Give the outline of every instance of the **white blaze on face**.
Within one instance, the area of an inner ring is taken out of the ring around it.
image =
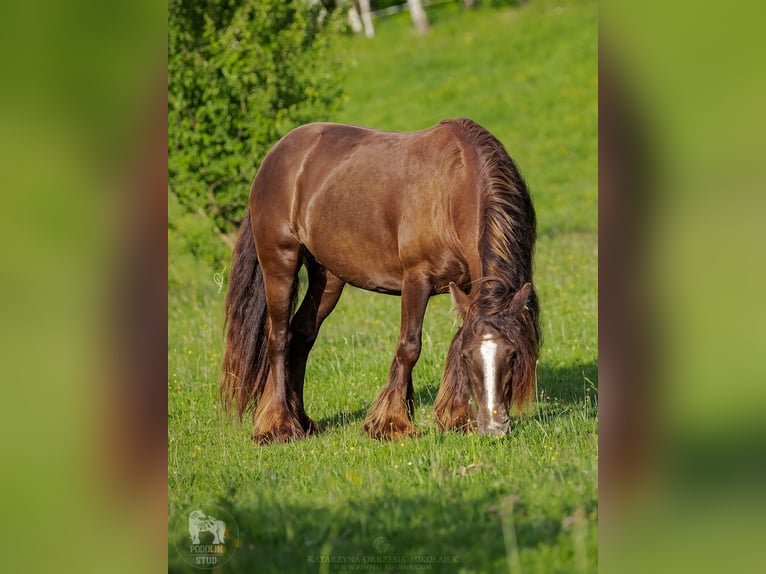
[[[482,342],[480,348],[480,353],[483,359],[484,383],[485,394],[489,418],[493,418],[495,406],[494,403],[494,390],[495,382],[496,360],[497,343],[492,339],[492,335],[486,334],[482,337]]]

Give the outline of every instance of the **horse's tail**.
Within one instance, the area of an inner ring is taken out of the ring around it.
[[[227,411],[231,412],[235,405],[240,420],[250,406],[256,405],[263,392],[269,373],[269,365],[267,349],[268,337],[266,325],[267,311],[263,276],[258,260],[252,232],[250,212],[248,208],[240,228],[234,249],[232,265],[225,302],[225,317],[224,328],[226,340],[219,390],[220,397]]]

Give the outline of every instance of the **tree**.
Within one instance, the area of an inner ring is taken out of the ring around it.
[[[413,22],[419,34],[424,35],[428,33],[429,25],[427,15],[422,5],[421,0],[407,0]]]
[[[358,0],[358,5],[359,11],[365,34],[369,38],[374,37],[374,27],[372,22],[370,0]]]
[[[339,61],[332,56],[331,42],[340,25],[332,6],[304,0],[169,0],[168,89],[168,162],[170,191],[184,211],[209,217],[214,231],[223,236],[233,231],[244,213],[250,184],[264,155],[281,136],[297,125],[326,118],[340,103],[342,73]]]

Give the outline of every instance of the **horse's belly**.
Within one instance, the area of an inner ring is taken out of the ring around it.
[[[305,242],[306,248],[325,268],[345,282],[359,288],[371,291],[393,294],[400,294],[404,271],[400,261],[396,258],[387,253],[382,253],[380,248],[369,245],[364,245],[365,241],[357,240],[352,248],[325,243],[321,245],[313,245],[309,242]]]
[[[325,240],[316,244],[309,240],[304,242],[305,246],[318,262],[346,283],[362,289],[376,292],[400,295],[405,274],[413,271],[427,276],[431,284],[432,294],[447,293],[451,281],[463,286],[470,282],[469,267],[465,261],[446,247],[422,252],[415,246],[398,245],[395,241],[384,245],[372,243],[362,238],[357,238],[350,247],[346,242],[335,243],[331,237],[325,236]]]

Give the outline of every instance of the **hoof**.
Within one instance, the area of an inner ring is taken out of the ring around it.
[[[294,425],[287,421],[285,421],[277,427],[271,430],[263,431],[257,431],[250,437],[253,441],[260,445],[276,443],[283,443],[304,438],[307,434],[301,426]]]
[[[477,432],[477,424],[475,420],[463,419],[459,419],[448,422],[445,422],[437,420],[437,425],[440,431],[444,432],[453,431],[465,433],[473,432]]]
[[[469,433],[473,433],[477,432],[477,424],[475,420],[467,420],[469,421],[464,421],[458,424],[451,429],[465,434]]]
[[[365,422],[362,430],[372,438],[380,440],[399,440],[409,436],[419,435],[420,433],[412,423],[408,421],[388,419],[380,422],[369,421]]]
[[[466,433],[472,432],[476,432],[477,426],[475,416],[472,416],[472,412],[463,408],[452,411],[442,412],[435,412],[435,419],[439,429],[444,432],[449,431],[454,431]]]
[[[320,428],[318,424],[314,420],[307,416],[303,416],[301,420],[302,427],[306,435],[315,435],[320,433]]]

